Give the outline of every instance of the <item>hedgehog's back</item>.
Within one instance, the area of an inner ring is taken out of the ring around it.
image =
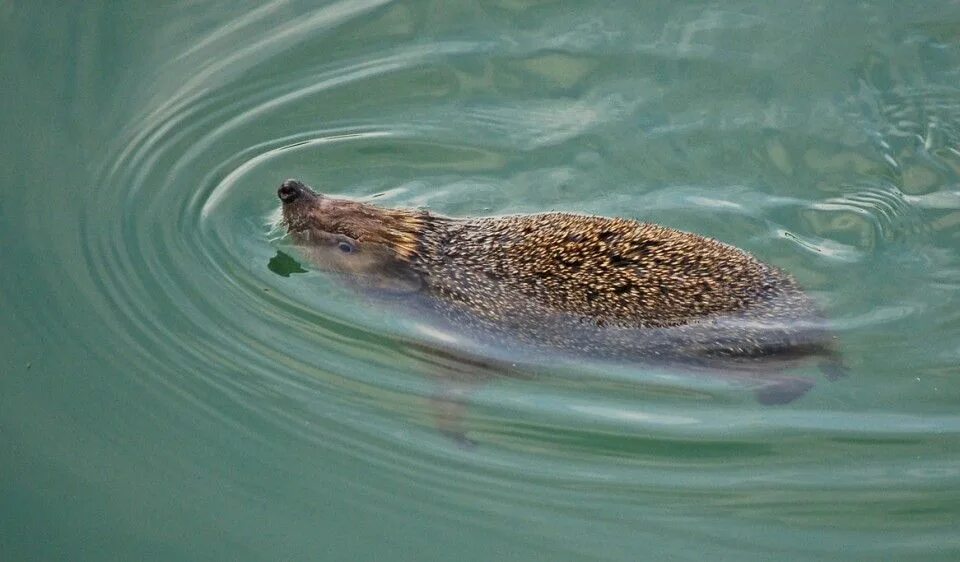
[[[566,314],[581,321],[626,328],[650,328],[679,326],[711,318],[744,314],[802,316],[808,301],[789,276],[736,248],[701,236],[638,221],[589,216],[552,213],[461,221],[448,229],[438,249],[427,263],[428,284],[437,297],[457,303],[492,321],[526,317],[535,320],[549,314]]]

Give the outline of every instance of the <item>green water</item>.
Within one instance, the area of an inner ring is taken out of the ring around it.
[[[340,2],[23,2],[7,0],[0,13],[0,560],[957,560],[960,555],[960,9],[955,2],[584,2],[344,0]],[[818,299],[839,334],[850,377],[829,383],[811,366],[796,370],[818,384],[790,406],[762,407],[739,382],[645,368],[609,370],[571,364],[531,378],[493,380],[473,392],[465,425],[477,447],[460,448],[434,430],[429,404],[436,387],[423,357],[395,343],[403,318],[365,303],[325,274],[270,260],[287,247],[270,226],[277,210],[276,187],[286,177],[298,177],[328,192],[459,215],[568,210],[649,220],[719,238],[788,270]]]

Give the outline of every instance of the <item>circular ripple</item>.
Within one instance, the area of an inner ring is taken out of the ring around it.
[[[818,411],[831,397],[794,409],[763,409],[731,382],[584,365],[542,373],[538,381],[504,380],[472,392],[468,423],[481,449],[468,455],[434,431],[430,400],[436,391],[428,362],[402,345],[403,320],[363,304],[349,289],[316,272],[278,274],[269,263],[288,247],[274,229],[277,184],[287,177],[300,177],[326,191],[398,205],[427,205],[449,213],[537,211],[545,200],[573,210],[639,215],[660,210],[677,226],[715,234],[750,233],[743,241],[772,253],[787,232],[788,210],[800,207],[807,224],[808,272],[837,254],[853,261],[918,224],[912,202],[895,189],[866,188],[821,201],[765,197],[760,189],[695,185],[653,188],[629,177],[622,188],[598,185],[593,200],[583,199],[599,161],[620,158],[627,169],[653,168],[651,179],[679,175],[706,128],[716,125],[693,115],[681,123],[662,122],[651,135],[663,162],[643,162],[597,131],[606,127],[620,134],[657,119],[643,114],[645,100],[612,78],[580,93],[581,81],[610,60],[476,41],[442,41],[363,51],[338,59],[313,60],[325,31],[369,14],[384,2],[340,2],[255,36],[234,56],[208,58],[226,37],[264,18],[279,17],[272,4],[252,12],[171,59],[171,69],[197,64],[191,79],[153,100],[122,129],[99,169],[97,188],[79,203],[86,275],[78,283],[101,317],[111,349],[95,348],[166,408],[187,418],[208,417],[229,425],[246,441],[267,444],[276,433],[384,469],[385,481],[365,483],[374,501],[420,490],[438,500],[430,508],[477,526],[490,525],[483,510],[523,510],[534,503],[558,512],[582,504],[634,510],[633,493],[671,494],[679,509],[700,509],[707,492],[741,493],[762,512],[764,501],[748,498],[758,487],[753,470],[762,459],[766,478],[802,495],[814,492],[819,468],[805,469],[805,448],[831,438],[919,441],[927,432],[960,432],[956,417]],[[822,463],[838,462],[832,482],[854,496],[905,482],[944,487],[956,479],[949,462],[904,462],[868,478],[839,448],[823,452]],[[512,97],[513,103],[490,103],[483,95],[531,84],[577,95]],[[736,130],[753,127],[763,108],[748,107],[719,138],[733,155],[742,147]],[[910,304],[897,303],[871,316],[849,310],[864,326],[910,315]],[[843,517],[824,496],[809,506],[811,518]]]

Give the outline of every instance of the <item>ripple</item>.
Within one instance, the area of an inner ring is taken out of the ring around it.
[[[862,304],[836,287],[860,287],[837,272],[854,277],[877,265],[874,255],[898,243],[952,230],[928,227],[923,213],[956,211],[955,191],[906,195],[885,173],[907,168],[855,150],[833,153],[764,139],[758,128],[786,126],[761,103],[730,101],[731,115],[705,116],[702,109],[686,109],[679,120],[670,119],[669,80],[654,78],[619,79],[623,59],[588,51],[618,36],[587,37],[573,30],[556,41],[571,52],[545,53],[536,41],[426,39],[397,45],[385,40],[348,53],[331,49],[325,35],[395,4],[381,1],[339,2],[287,20],[288,2],[276,1],[222,22],[156,70],[189,77],[159,90],[131,115],[96,167],[96,187],[77,204],[84,270],[75,279],[104,326],[93,352],[128,376],[148,417],[160,409],[184,424],[212,418],[246,445],[322,450],[324,462],[346,458],[376,469],[383,478],[352,484],[372,511],[422,509],[482,528],[513,534],[517,513],[568,512],[593,504],[643,514],[641,502],[670,494],[673,511],[693,517],[703,509],[771,511],[823,491],[823,466],[831,466],[830,484],[856,500],[878,486],[949,486],[958,476],[947,458],[921,458],[917,453],[960,434],[960,417],[871,409],[883,396],[866,377],[820,385],[801,404],[773,410],[753,403],[748,382],[593,364],[546,367],[529,379],[504,377],[456,389],[469,403],[465,422],[480,446],[465,452],[436,431],[430,404],[438,390],[433,372],[450,364],[411,349],[409,339],[444,341],[449,335],[369,305],[338,282],[306,267],[281,277],[267,266],[279,251],[296,256],[276,230],[276,186],[285,177],[302,177],[330,192],[460,215],[553,208],[647,218],[741,243],[849,306],[836,314],[843,337],[904,325],[929,312],[934,297],[896,295]],[[639,48],[680,74],[691,58],[704,65],[742,59],[696,41],[719,26],[753,30],[756,18],[711,12],[667,31],[683,39],[678,51],[655,41]],[[839,177],[851,168],[863,183],[831,184],[831,196],[768,189],[765,177],[717,178],[747,142],[756,140],[777,173],[793,181],[805,172]],[[829,497],[819,495],[794,517],[802,523],[830,515]],[[881,366],[862,338],[849,352],[860,373]],[[261,460],[279,478],[310,479],[309,469]],[[868,442],[903,455],[893,460],[870,456]],[[929,117],[893,108],[888,115],[905,122]],[[591,19],[582,25],[601,31],[611,23]],[[705,154],[699,169],[684,177],[684,168]],[[937,125],[949,141],[954,133],[941,118]],[[568,519],[574,528],[588,517],[581,511]],[[514,516],[491,522],[489,513],[513,512]],[[933,255],[948,272],[953,257]],[[265,499],[266,491],[245,491],[250,500]],[[937,106],[940,115],[953,111],[947,100]],[[957,288],[944,280],[940,297]],[[606,167],[627,171],[602,175]]]
[[[206,199],[201,210],[201,216],[205,219],[229,193],[233,189],[237,182],[256,167],[269,162],[279,156],[286,156],[291,152],[301,150],[314,150],[320,145],[331,143],[346,142],[353,140],[365,140],[390,138],[400,136],[396,133],[385,131],[358,131],[354,132],[328,133],[325,137],[301,140],[268,150],[263,150],[264,146],[251,147],[250,151],[257,154],[245,160],[243,164],[230,171],[228,175],[218,184]]]
[[[814,231],[822,235],[828,235],[835,240],[840,239],[863,251],[872,252],[886,242],[902,239],[921,230],[921,221],[914,205],[897,188],[866,188],[810,205],[805,214]]]
[[[887,135],[913,137],[927,150],[941,148],[956,147],[960,142],[960,89],[940,87],[926,87],[922,88],[898,88],[888,93],[880,108],[881,113],[890,125]]]

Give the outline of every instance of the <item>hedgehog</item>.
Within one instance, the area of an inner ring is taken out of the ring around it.
[[[320,194],[298,180],[289,179],[278,188],[284,228],[309,261],[321,269],[337,272],[370,290],[409,296],[408,301],[490,349],[547,357],[587,357],[601,360],[678,363],[696,368],[761,371],[773,362],[816,358],[830,379],[843,373],[834,338],[827,330],[814,302],[788,274],[731,245],[688,232],[628,219],[555,212],[478,218],[450,218],[421,210],[388,208]],[[778,376],[756,393],[763,403],[788,403],[806,392],[814,383],[805,379]]]

